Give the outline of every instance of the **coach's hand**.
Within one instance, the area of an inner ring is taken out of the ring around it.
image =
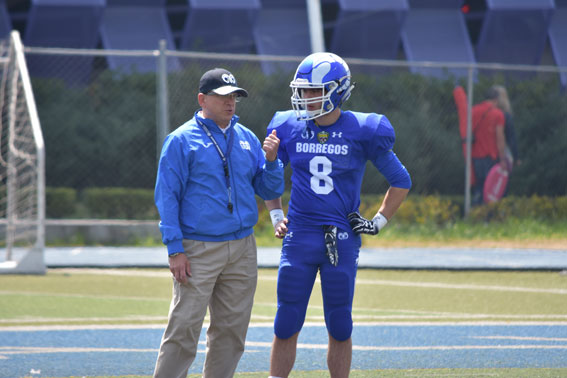
[[[170,270],[177,282],[184,284],[187,283],[188,279],[191,275],[190,263],[185,253],[181,253],[169,258],[168,257]]]
[[[353,231],[357,234],[367,234],[374,235],[378,234],[381,228],[387,223],[387,219],[383,215],[379,213],[371,220],[369,220],[363,217],[357,212],[353,212],[348,215],[348,220],[351,227]],[[382,224],[382,227],[379,225]]]
[[[267,136],[263,143],[263,149],[265,152],[266,156],[266,160],[271,162],[275,161],[277,157],[277,153],[280,141],[276,134],[276,130],[272,130],[271,134]]]

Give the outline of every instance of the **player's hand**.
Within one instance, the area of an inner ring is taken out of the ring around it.
[[[277,157],[277,153],[280,141],[276,134],[276,130],[272,130],[272,133],[266,137],[263,143],[263,150],[265,151],[266,155],[266,160],[271,162],[275,161]]]
[[[373,220],[369,220],[363,217],[357,212],[353,212],[348,215],[348,220],[351,227],[353,231],[357,234],[362,234],[362,233],[366,234],[375,235],[379,233],[379,228],[377,223]]]
[[[288,220],[288,219],[284,217],[281,221],[280,221],[274,226],[275,232],[275,237],[282,239],[284,238],[288,231],[287,225],[289,221]]]
[[[173,257],[168,257],[170,270],[177,282],[184,284],[188,282],[187,278],[191,276],[191,272],[190,263],[185,253],[181,253]]]

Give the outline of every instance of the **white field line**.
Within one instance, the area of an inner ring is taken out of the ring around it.
[[[567,295],[567,289],[547,289],[509,286],[487,285],[455,284],[449,283],[427,282],[400,281],[392,280],[379,280],[357,279],[355,284],[365,285],[388,286],[413,287],[420,288],[456,289],[457,290],[479,290],[513,292],[540,293]],[[260,275],[259,280],[273,281],[277,280],[277,277]],[[320,281],[318,277],[316,281]]]
[[[362,323],[354,322],[354,327],[420,327],[424,326],[433,327],[439,327],[492,326],[511,327],[522,326],[558,326],[563,327],[567,326],[567,322],[563,321],[548,322],[528,321],[515,322],[509,321],[491,321],[441,322],[421,321],[419,322],[368,322]],[[167,325],[163,323],[157,324],[115,324],[61,325],[15,326],[0,326],[0,332],[25,332],[48,331],[70,331],[93,330],[128,330],[151,329],[159,329],[164,330]],[[251,322],[248,328],[273,328],[273,322]],[[317,322],[305,321],[303,328],[310,327],[325,327],[325,323]],[[202,327],[205,329],[210,325],[206,320]]]
[[[43,298],[54,297],[82,298],[94,299],[111,300],[127,300],[140,301],[163,302],[170,302],[169,298],[138,297],[128,296],[118,296],[96,295],[89,295],[69,293],[47,293],[43,292],[23,291],[12,291],[0,290],[0,295],[6,295],[29,296],[39,296]]]
[[[378,280],[366,280],[362,279],[356,281],[357,284],[364,285],[400,286],[405,287],[434,288],[444,289],[467,290],[482,290],[493,291],[516,292],[537,293],[541,293],[565,295],[567,294],[567,289],[547,289],[509,286],[487,285],[452,284],[431,282],[412,282],[400,281]]]
[[[540,341],[548,341],[567,342],[567,338],[554,338],[538,337],[534,337],[512,336],[499,336],[495,335],[493,336],[469,336],[469,337],[477,339],[503,340],[517,340]]]
[[[362,285],[392,286],[447,289],[466,290],[478,290],[540,293],[567,295],[567,289],[549,289],[522,287],[491,285],[452,284],[448,283],[428,282],[397,281],[393,280],[379,280],[357,279],[356,283]],[[67,268],[63,269],[56,269],[53,271],[64,273],[126,276],[161,277],[171,277],[171,273],[167,271],[125,270],[117,269],[78,269]],[[261,275],[257,276],[259,281],[276,281],[278,276]]]
[[[353,351],[381,351],[385,352],[392,351],[440,351],[463,350],[535,350],[567,349],[567,345],[531,345],[444,345],[422,346],[369,346],[353,345]],[[35,354],[64,353],[91,353],[95,352],[102,353],[122,353],[126,352],[133,353],[158,353],[158,348],[104,348],[82,347],[0,347],[0,359],[6,359],[8,355],[26,354],[24,355]],[[325,350],[328,348],[327,344],[315,344],[297,343],[297,349],[316,349]],[[264,348],[270,350],[272,342],[246,342],[246,347],[251,348]],[[206,349],[199,349],[197,353],[204,353]],[[204,345],[205,341],[198,344]],[[246,352],[254,352],[250,350]]]
[[[409,319],[434,318],[521,318],[549,318],[554,319],[563,318],[567,319],[567,314],[529,314],[524,315],[520,314],[489,314],[444,312],[430,311],[425,311],[398,309],[369,308],[353,307],[353,319],[378,318],[405,318]],[[260,307],[268,307],[275,308],[277,304],[266,302],[255,302],[253,306]],[[323,311],[323,306],[319,305],[309,305],[309,310],[318,310]],[[386,315],[379,314],[390,313]]]
[[[49,269],[48,272],[68,274],[75,274],[79,275],[84,274],[99,275],[122,276],[152,277],[163,278],[171,278],[172,274],[165,268],[161,270],[148,270],[126,269],[98,269],[66,268],[56,269]]]
[[[167,315],[162,316],[135,316],[113,317],[88,317],[80,318],[76,317],[62,318],[30,317],[23,317],[8,319],[0,319],[0,324],[21,323],[46,323],[69,322],[105,322],[112,321],[110,322],[121,321],[143,321],[147,322],[150,321],[167,322]]]
[[[380,321],[388,322],[396,320],[407,320],[422,321],[440,319],[453,319],[458,320],[462,319],[471,320],[479,320],[490,319],[495,321],[499,320],[514,319],[539,320],[543,322],[554,321],[567,321],[567,315],[502,315],[480,314],[463,315],[457,314],[453,316],[442,315],[403,316],[405,315],[386,315],[382,316],[376,315],[361,316],[353,315],[353,321],[366,321],[358,324],[363,325],[368,324],[368,320]],[[52,323],[73,322],[77,323],[82,322],[131,322],[135,321],[140,322],[159,322],[165,325],[167,321],[167,316],[135,316],[113,317],[57,318],[35,317],[22,317],[7,319],[0,319],[0,325],[7,326],[11,324],[26,323]],[[252,314],[252,322],[263,321],[273,325],[274,316],[256,315]],[[306,316],[306,321],[311,322],[315,324],[324,325],[324,316]],[[204,320],[206,321],[210,320],[208,316]]]

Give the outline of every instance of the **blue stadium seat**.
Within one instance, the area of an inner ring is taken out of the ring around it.
[[[567,0],[565,3],[565,7],[558,7],[555,12],[551,26],[549,30],[549,39],[553,55],[557,66],[567,67]],[[567,73],[563,71],[560,75],[561,84],[564,88],[567,87]]]
[[[5,0],[0,0],[0,39],[8,38],[12,28],[10,17],[7,10]]]
[[[75,48],[96,48],[99,41],[99,29],[105,0],[32,0],[24,38],[24,43],[29,46]],[[30,71],[32,75],[51,77],[61,77],[70,83],[79,83],[88,81],[91,73],[93,58],[88,56],[78,57],[66,57],[42,55],[30,55],[28,61]],[[65,64],[65,71],[60,70],[62,60]]]
[[[359,0],[338,0],[339,8],[330,50],[346,59],[350,57],[376,59],[396,59],[399,51],[401,32],[409,7],[407,0],[383,0],[379,1]]]
[[[309,25],[305,0],[295,0],[291,1],[275,0],[262,0],[262,8],[259,12],[257,20],[254,29],[254,38],[258,55],[269,55],[306,56],[311,53],[311,45]],[[295,71],[298,63],[283,62],[279,63],[273,62],[262,62],[262,69],[265,74],[272,74],[281,72],[285,74]]]
[[[408,13],[402,33],[403,47],[408,61],[454,62],[475,63],[474,54],[464,17],[460,9],[459,3],[451,0],[419,0],[410,3],[411,7]],[[416,67],[411,69],[412,72],[435,77],[446,77],[446,73],[452,74],[458,77],[466,77],[467,69],[437,69]]]
[[[259,0],[188,0],[190,5],[180,44],[180,49],[184,50],[214,52],[235,53],[251,53],[255,52],[253,33],[253,27],[255,23],[258,11],[261,6]]]
[[[165,0],[107,0],[107,6],[104,13],[101,25],[101,38],[103,48],[108,49],[131,50],[153,50],[158,49],[160,40],[165,40],[169,50],[176,50],[165,10]],[[107,56],[107,61],[110,68],[114,70],[120,70],[124,72],[156,72],[156,59],[152,57],[129,57]],[[168,70],[178,70],[180,66],[177,57],[168,57]]]
[[[476,59],[480,62],[494,62],[510,64],[524,64],[535,65],[539,64],[544,50],[548,32],[555,6],[554,0],[486,0],[487,8],[476,49]]]

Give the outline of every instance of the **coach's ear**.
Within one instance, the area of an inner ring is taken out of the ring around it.
[[[198,102],[200,107],[203,107],[204,105],[205,100],[206,96],[205,94],[201,93],[199,93],[198,96]]]

